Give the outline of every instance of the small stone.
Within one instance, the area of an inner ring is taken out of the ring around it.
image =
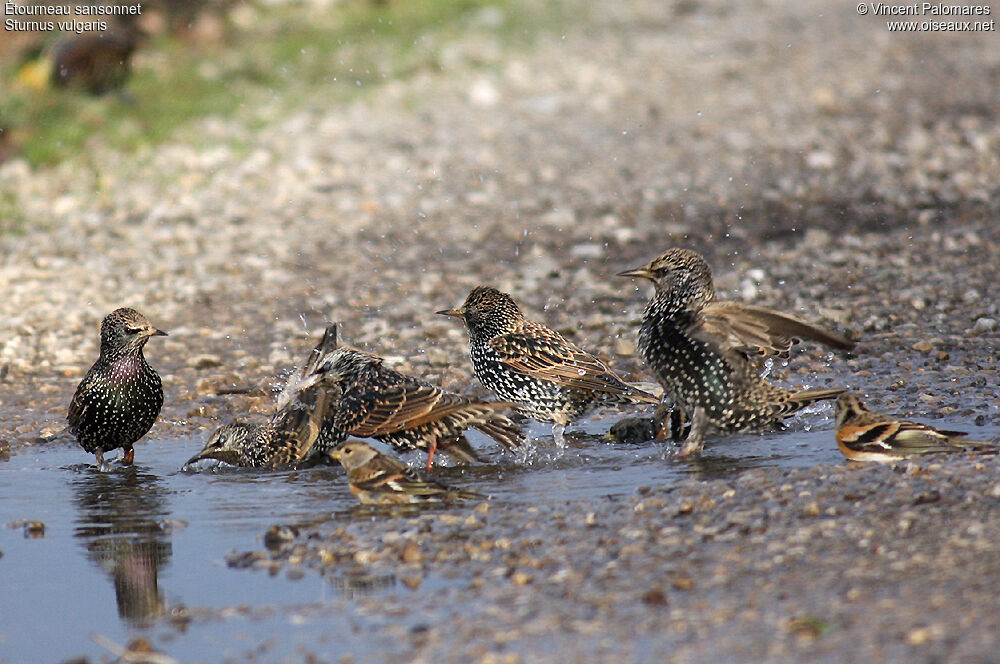
[[[45,524],[40,521],[27,521],[23,526],[24,537],[32,539],[44,537],[45,531]]]
[[[404,547],[401,557],[404,563],[411,564],[421,563],[423,555],[419,547],[416,542],[410,540]]]
[[[644,592],[640,598],[643,603],[652,606],[667,606],[669,603],[666,593],[661,588],[655,587]]]
[[[819,505],[816,501],[811,501],[803,508],[803,515],[811,517],[819,516],[821,513],[821,509]]]
[[[830,170],[835,166],[836,162],[834,155],[829,152],[822,150],[817,150],[809,153],[806,157],[806,163],[809,168],[816,170]]]
[[[253,552],[237,553],[227,556],[226,560],[229,567],[236,569],[246,569],[255,566],[268,559],[268,554],[261,551],[251,551]]]
[[[526,585],[532,583],[534,578],[531,574],[520,571],[513,573],[511,580],[515,585],[520,586]]]
[[[933,348],[931,343],[927,341],[921,341],[914,344],[911,348],[914,350],[921,352],[930,352]]]
[[[672,586],[675,590],[691,590],[695,585],[693,577],[688,573],[679,571],[667,572],[667,577],[670,581]]]
[[[271,550],[276,550],[281,549],[289,545],[297,537],[299,530],[293,526],[283,525],[273,525],[268,530],[264,537],[264,543],[267,548]]]
[[[972,331],[973,334],[983,334],[997,330],[998,324],[997,320],[993,318],[981,317],[976,320],[973,326]]]
[[[202,354],[191,357],[187,361],[187,366],[194,369],[199,370],[220,367],[223,363],[219,356],[211,354]]]

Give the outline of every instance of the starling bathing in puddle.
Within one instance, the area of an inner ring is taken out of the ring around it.
[[[320,449],[330,450],[350,436],[375,439],[401,449],[420,449],[428,451],[427,470],[431,469],[435,452],[439,450],[462,461],[471,462],[478,460],[463,432],[472,427],[511,449],[523,444],[523,437],[518,426],[502,413],[512,406],[506,403],[477,401],[442,389],[419,379],[385,367],[382,358],[356,349],[342,346],[328,356],[323,366],[339,384],[343,396],[329,409],[320,443]]]
[[[264,423],[231,422],[219,427],[202,450],[189,460],[187,464],[206,459],[215,459],[236,466],[256,468],[281,468],[307,465],[317,460],[314,447],[320,435],[324,418],[331,404],[340,397],[340,389],[319,364],[336,345],[335,327],[330,327],[304,363],[289,381],[290,385],[294,379],[294,388],[282,393],[273,415]]]
[[[322,337],[316,346],[309,354],[304,363],[296,368],[287,378],[283,389],[276,400],[275,411],[281,411],[297,399],[300,393],[318,382],[327,379],[327,368],[326,364],[331,355],[337,348],[337,324],[330,324],[326,328]]]
[[[144,358],[143,347],[151,336],[165,336],[166,333],[152,326],[145,316],[132,308],[118,308],[102,320],[100,355],[78,386],[69,406],[68,415],[69,429],[84,450],[95,454],[98,466],[103,467],[103,453],[119,448],[124,450],[122,465],[130,465],[134,459],[133,444],[149,431],[159,414],[163,403],[163,393],[160,377]]]
[[[836,434],[837,446],[848,460],[859,461],[893,462],[903,458],[935,453],[964,452],[996,453],[1000,448],[988,443],[963,439],[965,432],[941,430],[920,423],[898,419],[866,409],[857,394],[848,392],[837,397]]]
[[[680,408],[670,407],[666,403],[662,403],[657,408],[652,417],[639,417],[631,416],[623,418],[613,424],[603,438],[611,442],[634,445],[666,437],[676,442],[684,440],[690,431],[690,422],[685,419],[685,414]]]
[[[350,440],[328,452],[330,457],[340,462],[347,472],[350,492],[364,505],[389,505],[450,502],[483,499],[482,495],[446,485],[428,476],[410,469],[405,463],[379,451],[361,440]]]
[[[553,435],[558,445],[562,443],[565,426],[600,405],[616,405],[632,403],[659,403],[658,398],[626,383],[598,358],[575,345],[547,326],[526,319],[512,298],[507,294],[487,286],[480,286],[472,290],[461,307],[436,313],[463,319],[470,335],[470,356],[477,378],[500,399],[514,403],[516,411],[535,420],[553,423]]]
[[[763,357],[787,354],[795,343],[802,339],[820,342],[835,349],[848,350],[855,346],[852,341],[792,317],[761,307],[716,300],[711,272],[703,257],[692,251],[673,247],[643,267],[623,272],[618,276],[641,277],[653,282],[656,291],[644,310],[639,334],[638,349],[670,396],[690,416],[691,430],[680,453],[683,457],[700,451],[709,425],[728,432],[758,428],[777,423],[797,410],[818,400],[831,399],[842,393],[842,389],[790,390],[769,383],[759,376],[759,360]]]

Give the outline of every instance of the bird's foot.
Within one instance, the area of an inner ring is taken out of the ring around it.
[[[121,465],[125,466],[129,466],[133,464],[134,460],[134,448],[129,447],[125,452],[121,460]]]
[[[552,432],[554,440],[556,445],[561,448],[566,446],[565,436],[564,438],[565,425],[561,424],[553,424],[552,428]]]
[[[428,457],[426,462],[425,471],[430,472],[433,466],[433,459],[435,452],[437,448],[437,442],[435,439],[430,445],[428,451]]]
[[[703,445],[701,441],[693,442],[688,439],[676,456],[680,458],[686,458],[695,455],[700,455]]]
[[[101,452],[95,452],[96,464],[98,471],[103,473],[112,471],[111,465],[105,461]]]

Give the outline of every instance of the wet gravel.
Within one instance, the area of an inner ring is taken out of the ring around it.
[[[377,656],[361,653],[356,661],[377,661],[390,654],[421,662],[500,661],[842,661],[849,656],[881,661],[990,661],[997,645],[995,585],[1000,569],[995,543],[1000,535],[1000,459],[991,457],[947,462],[903,462],[889,466],[843,466],[804,470],[751,470],[727,480],[686,480],[671,488],[637,487],[636,497],[512,508],[487,502],[468,510],[406,515],[358,510],[352,519],[294,533],[270,531],[264,549],[232,554],[227,564],[272,573],[319,574],[355,589],[360,613],[391,616],[393,641]],[[377,592],[379,584],[399,582],[407,589],[388,596]],[[426,578],[433,589],[421,592]]]
[[[35,173],[18,160],[0,165],[0,194],[15,200],[28,224],[22,233],[0,237],[0,455],[28,453],[60,430],[73,387],[96,356],[101,316],[120,305],[135,306],[171,335],[147,345],[147,357],[163,376],[167,404],[150,437],[202,436],[222,418],[269,409],[273,387],[329,320],[341,321],[343,337],[450,389],[479,393],[466,358],[464,330],[432,313],[460,302],[481,281],[511,291],[529,312],[606,357],[631,380],[650,380],[633,347],[646,287],[612,276],[678,243],[706,253],[725,296],[792,311],[861,339],[847,357],[805,348],[779,375],[797,384],[849,386],[866,394],[866,404],[901,415],[1000,425],[997,353],[1000,268],[1000,124],[1000,55],[994,33],[890,34],[878,18],[820,2],[636,2],[587,5],[558,32],[545,30],[528,46],[511,46],[495,34],[496,14],[473,16],[463,37],[439,44],[441,68],[383,84],[345,107],[326,103],[321,88],[307,102],[277,100],[234,119],[210,118],[160,146],[131,155],[112,154],[97,144],[78,160]],[[960,458],[875,468],[848,466],[746,471],[733,478],[636,489],[633,498],[533,507],[501,505],[412,516],[376,515],[278,537],[276,547],[236,553],[229,563],[333,575],[397,575],[417,589],[408,595],[359,597],[360,611],[387,617],[378,643],[420,661],[587,661],[671,656],[678,661],[838,661],[859,656],[884,661],[990,661],[998,645],[997,460]],[[419,591],[428,574],[460,580],[434,592]]]

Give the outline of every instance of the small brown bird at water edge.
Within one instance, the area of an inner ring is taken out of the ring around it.
[[[481,494],[448,486],[424,474],[413,470],[401,461],[381,452],[361,440],[350,440],[328,452],[330,457],[340,462],[347,472],[350,492],[364,505],[393,505],[450,502],[483,499]]]
[[[942,430],[920,423],[899,419],[867,409],[855,393],[847,392],[837,397],[836,436],[838,447],[847,459],[857,461],[892,462],[905,457],[919,456],[925,454],[962,452],[977,453],[997,453],[1000,449],[994,444],[964,439],[965,432]]]
[[[795,318],[766,308],[717,300],[710,268],[702,256],[690,250],[671,248],[641,268],[621,272],[618,276],[646,278],[654,283],[655,291],[644,311],[638,339],[639,351],[673,400],[690,415],[691,429],[679,455],[684,456],[699,452],[710,425],[722,431],[733,432],[774,424],[814,401],[835,398],[843,389],[792,390],[774,385],[760,377],[758,361],[762,357],[786,355],[795,343],[803,339],[819,342],[836,349],[847,350],[853,348],[854,342]]]
[[[643,403],[658,404],[658,398],[626,383],[598,358],[565,339],[561,334],[542,324],[526,319],[510,295],[488,286],[479,286],[471,291],[461,307],[435,313],[463,319],[470,336],[470,355],[477,379],[500,399],[514,403],[516,411],[535,420],[553,423],[552,432],[557,444],[563,444],[563,432],[566,426],[598,406]]]
[[[133,444],[149,431],[159,414],[163,403],[162,383],[160,377],[144,358],[143,348],[151,336],[166,336],[166,332],[153,327],[145,316],[132,308],[119,308],[107,315],[102,321],[100,355],[78,386],[69,406],[67,417],[70,431],[85,451],[94,453],[99,467],[104,467],[103,453],[119,448],[123,449],[122,465],[131,465],[134,459]]]

